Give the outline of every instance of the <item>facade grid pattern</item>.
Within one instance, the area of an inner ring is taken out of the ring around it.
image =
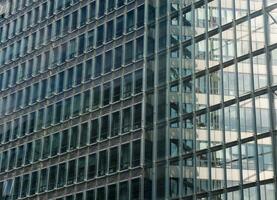
[[[4,9],[0,21],[0,199],[10,200],[17,199],[96,200],[160,199],[229,200],[275,200],[277,196],[276,174],[277,170],[276,127],[277,85],[277,0],[79,0],[7,0],[0,2]]]

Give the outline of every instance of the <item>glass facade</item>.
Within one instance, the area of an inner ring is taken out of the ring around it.
[[[275,0],[69,0],[0,0],[0,96],[0,199],[111,200],[168,199],[255,200],[275,200],[277,196],[277,157],[276,140],[277,72],[277,4]]]

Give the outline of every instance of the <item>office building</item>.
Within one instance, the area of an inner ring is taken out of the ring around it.
[[[275,200],[277,196],[276,174],[277,170],[276,126],[277,82],[277,0],[45,0],[0,0],[0,199],[8,200],[19,199],[92,200],[140,200],[170,199],[205,200]]]

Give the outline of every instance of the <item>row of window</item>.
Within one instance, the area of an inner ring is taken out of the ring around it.
[[[118,170],[125,170],[131,167],[136,167],[140,165],[140,139],[131,143],[122,144],[121,146],[117,147],[110,148],[109,150],[104,150],[97,153],[91,154],[87,156],[83,156],[76,159],[71,160],[36,171],[8,180],[13,182],[12,194],[14,195],[15,199],[19,197],[23,198],[24,197],[38,193],[41,193],[46,191],[50,191],[54,189],[78,183],[98,177],[104,176],[109,173],[114,173]]]
[[[0,74],[0,89],[3,90],[13,86],[25,80],[27,80],[44,72],[48,69],[53,67],[57,64],[61,64],[71,59],[75,58],[78,54],[79,56],[84,53],[87,48],[88,50],[91,43],[94,40],[84,34],[76,38],[71,39],[70,41],[54,48],[50,51],[48,51],[20,64],[20,65],[6,71]],[[127,42],[124,46],[119,46],[112,50],[107,51],[103,54],[97,55],[95,59],[91,59],[84,63],[85,67],[85,79],[88,80],[93,77],[96,78],[103,74],[111,72],[111,71],[119,68],[123,65],[127,65],[131,63],[135,60],[141,59],[143,55],[143,37],[138,37],[135,41],[131,41]],[[81,71],[82,64],[78,64]],[[90,34],[91,30],[87,33]]]
[[[70,129],[65,130],[28,143],[9,150],[5,151],[0,154],[0,172],[5,172],[31,164],[35,163],[38,161],[47,159],[47,158],[56,156],[85,146],[94,142],[96,133],[91,129],[89,133],[88,127],[89,123],[84,123],[80,126],[75,126]],[[111,154],[111,161],[109,169],[109,173],[117,172],[119,168],[120,170],[127,169],[130,165],[130,158],[125,158],[120,165],[120,169],[118,166],[117,151],[118,147],[112,148],[114,150]],[[140,164],[140,142],[133,142],[133,155],[132,168]],[[91,126],[95,126],[95,121],[91,121]],[[125,145],[123,149],[128,148],[129,153],[129,145],[127,146]],[[99,176],[101,175],[99,171]]]
[[[137,200],[141,199],[140,194],[141,189],[140,184],[140,178],[136,178],[129,181],[125,181],[118,183],[112,184],[92,190],[90,190],[84,193],[83,192],[75,194],[76,195],[70,195],[56,199],[57,200],[105,200],[107,196],[107,200],[115,200],[119,199],[120,200],[127,200],[131,199],[133,200]]]
[[[32,3],[38,1],[36,0],[9,0],[5,1],[9,3],[6,3],[10,6],[8,6],[8,10],[6,7],[5,17],[9,17],[7,16],[14,14],[19,11],[23,9],[27,6],[30,6]]]
[[[70,31],[75,31],[79,26],[87,24],[86,23],[87,14],[82,14],[82,12],[87,13],[87,6],[81,8],[81,16],[83,16],[85,21],[78,21],[78,17],[79,13],[78,11],[73,12],[73,13],[63,17],[63,18],[55,21],[54,23],[42,28],[20,40],[4,48],[1,57],[1,64],[8,63],[21,57],[41,47],[45,44],[66,34]],[[125,34],[133,30],[135,26],[135,9],[126,14],[125,18],[123,14],[115,19],[108,22],[97,27],[97,31],[91,30],[83,34],[78,37],[79,46],[78,51],[78,55],[84,52],[86,48],[91,50],[95,45],[99,46],[103,44],[105,37],[105,42],[109,42],[115,37],[119,37],[123,35],[125,29]],[[143,21],[140,20],[144,13],[144,5],[137,8],[137,17],[137,27],[143,26]],[[70,47],[73,52],[75,47],[76,48],[76,40],[72,39],[70,42],[71,46]],[[106,32],[104,32],[104,25],[106,28]],[[3,30],[4,33],[10,30]],[[0,28],[0,33],[5,37],[2,33]],[[74,53],[73,53],[69,55],[74,56]],[[28,19],[32,19],[29,15]],[[21,21],[19,24],[22,25]],[[77,50],[75,48],[76,54]],[[64,46],[65,44],[61,45]]]
[[[22,15],[9,23],[6,23],[4,26],[0,27],[0,32],[5,34],[1,34],[1,42],[5,42],[13,37],[34,26],[48,18],[52,17],[55,14],[67,8],[72,4],[71,0],[51,0],[45,2],[26,13],[26,14]],[[115,6],[115,1],[109,1],[107,7],[105,8],[105,1],[100,0],[102,1],[98,1],[98,10],[96,6],[96,0],[87,5],[81,8],[80,11],[75,11],[72,17],[75,22],[79,23],[78,27],[84,25],[89,21],[93,20],[96,15],[96,11],[98,11],[97,16],[100,17],[104,15],[104,11],[110,11],[114,10]],[[18,7],[18,1],[14,1],[9,8],[12,9]],[[117,7],[124,5],[124,0],[119,0],[117,3]],[[73,5],[79,1],[74,0]],[[128,3],[132,1],[134,0],[128,0]],[[140,15],[139,18],[144,16]]]
[[[59,73],[28,86],[23,89],[6,96],[2,98],[0,107],[1,109],[0,117],[36,103],[43,100],[80,85],[85,82],[91,80],[93,72],[99,70],[98,66],[95,66],[93,71],[93,60],[91,59],[86,61]],[[90,98],[93,96],[93,110],[101,105],[104,106],[117,101],[130,97],[131,95],[135,95],[141,92],[143,84],[142,79],[143,73],[141,69],[131,73],[127,74],[121,78],[114,79],[113,81],[104,83],[102,87],[99,85],[93,89],[93,94],[92,96],[90,91],[85,91],[83,100],[87,110],[90,109]],[[14,77],[19,77],[18,72],[22,69],[15,68],[11,70],[8,70],[3,81],[5,86],[9,86],[5,83],[7,83],[11,86],[14,81]],[[82,95],[80,93],[78,96],[80,101]],[[80,104],[78,108],[75,105],[75,109],[80,109]],[[99,57],[97,57],[95,62],[97,62]],[[110,52],[106,52],[108,55]],[[102,60],[102,55],[100,57]]]
[[[1,34],[1,42],[5,42],[9,39],[21,33],[26,30],[31,28],[40,22],[41,22],[48,18],[53,16],[56,12],[62,11],[63,5],[63,0],[51,0],[45,2],[33,9],[17,18],[9,23],[4,24],[0,29],[4,34]],[[72,0],[66,0],[64,7],[66,8],[70,6],[70,1]],[[10,9],[13,7],[12,5],[16,6],[17,5],[16,1],[15,3],[11,4]],[[74,3],[77,3],[79,1],[74,0]],[[94,8],[95,10],[95,1],[94,3]],[[93,9],[93,11],[90,12],[95,12]],[[93,8],[93,6],[90,7]]]
[[[37,15],[41,17],[41,22],[44,18],[48,17],[47,18],[51,17],[54,13],[57,13],[79,2],[78,0],[50,0],[48,1],[43,3],[43,4],[36,7],[37,11]],[[115,8],[119,8],[125,4],[133,1],[135,0],[106,0],[100,0],[97,2],[98,6],[98,17],[100,17],[104,15],[104,13],[113,11]],[[15,14],[20,10],[22,10],[25,6],[29,6],[33,3],[31,2],[35,2],[38,0],[10,0],[10,4],[9,9],[6,13],[6,17],[9,15]],[[97,0],[93,1],[94,5],[94,13],[96,13],[96,1]],[[33,15],[36,16],[36,14]]]
[[[141,104],[136,104],[133,109],[133,117],[132,114],[132,108],[125,108],[122,112],[118,111],[93,120],[89,124],[87,121],[80,126],[75,126],[70,129],[66,129],[61,133],[56,133],[51,136],[44,137],[44,148],[42,158],[46,158],[50,156],[55,156],[59,152],[61,153],[91,144],[95,143],[98,141],[104,140],[110,137],[114,137],[121,133],[122,134],[126,133],[132,130],[135,130],[141,127]],[[11,123],[8,123],[6,127],[6,131],[4,134],[3,126],[0,126],[1,130],[1,139],[5,139],[4,142],[11,136],[13,137],[9,139],[15,139],[18,129],[19,123],[12,131]],[[37,148],[41,148],[40,145],[42,144],[41,140],[37,140],[35,149]],[[40,156],[33,159],[36,161],[42,157]],[[32,142],[30,142],[29,145],[32,150]],[[61,145],[59,141],[63,141]],[[22,144],[22,146],[22,152],[24,149]],[[13,155],[11,158],[15,159]],[[11,166],[11,170],[14,166]]]
[[[26,135],[42,129],[69,119],[73,117],[77,117],[83,109],[83,113],[87,112],[89,109],[88,105],[90,104],[89,90],[82,95],[78,94],[73,97],[68,98],[54,104],[48,106],[39,110],[22,116],[12,121],[7,122],[5,125],[0,125],[0,143],[6,143],[15,139]],[[121,111],[116,112],[111,115],[105,115],[101,120],[101,134],[100,138],[105,139],[109,136],[114,136],[120,133],[125,133],[133,129],[133,130],[141,127],[141,104],[136,104],[133,108],[131,107],[126,108]],[[95,142],[98,137],[98,133],[96,131]],[[83,97],[83,105],[81,105],[81,97]],[[100,97],[96,96],[94,99],[98,99]],[[97,128],[98,126],[98,120],[93,120],[97,122]],[[112,127],[110,129],[110,123]]]

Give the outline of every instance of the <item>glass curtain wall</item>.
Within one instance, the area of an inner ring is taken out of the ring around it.
[[[209,1],[189,0],[162,0],[158,1],[148,0],[146,13],[147,17],[147,47],[146,64],[145,125],[145,161],[147,166],[144,181],[144,199],[151,199],[270,199],[275,199],[276,184],[273,177],[276,172],[276,151],[273,147],[276,142],[276,75],[275,64],[277,29],[276,2],[268,0],[213,0]]]

